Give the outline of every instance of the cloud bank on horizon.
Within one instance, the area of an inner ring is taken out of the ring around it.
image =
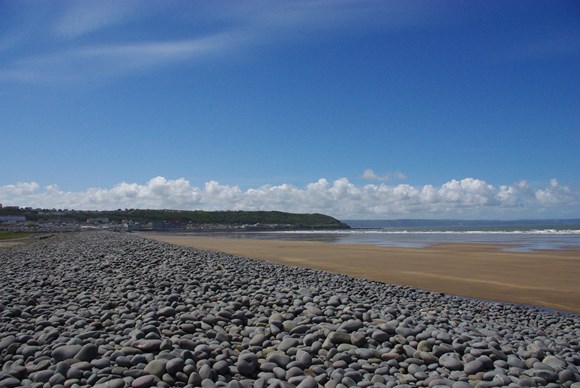
[[[322,178],[301,188],[291,184],[265,185],[244,190],[235,185],[223,185],[216,181],[207,181],[203,187],[196,187],[184,178],[173,179],[157,176],[143,184],[123,182],[108,188],[93,188],[83,191],[65,191],[54,185],[42,187],[37,182],[27,182],[0,186],[0,204],[48,208],[88,210],[108,210],[120,208],[139,208],[193,210],[273,210],[303,213],[324,213],[342,219],[437,218],[517,218],[524,214],[529,218],[569,218],[575,215],[566,211],[580,204],[580,194],[552,179],[548,187],[531,188],[525,180],[515,184],[495,186],[480,179],[470,178],[448,181],[440,186],[426,185],[419,187],[403,184],[392,186],[385,183],[376,184],[354,185],[346,177],[332,181]]]

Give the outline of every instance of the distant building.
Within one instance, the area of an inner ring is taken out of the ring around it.
[[[0,222],[7,223],[22,223],[26,222],[26,218],[25,216],[17,215],[0,215]]]
[[[152,229],[156,231],[178,230],[180,230],[184,228],[183,224],[179,222],[159,221],[153,221],[152,224]]]
[[[96,218],[91,218],[87,219],[87,223],[92,224],[108,224],[109,222],[109,218],[107,217],[94,217]]]

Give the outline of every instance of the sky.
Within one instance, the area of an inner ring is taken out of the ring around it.
[[[576,1],[416,1],[330,0],[258,1],[61,1],[0,0],[0,204],[11,206],[71,209],[163,208],[189,210],[276,210],[307,213],[324,213],[342,219],[445,218],[472,219],[580,218],[580,3]]]

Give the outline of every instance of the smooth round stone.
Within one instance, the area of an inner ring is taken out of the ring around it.
[[[167,306],[168,307],[161,308],[161,309],[157,311],[157,313],[159,316],[170,317],[174,316],[176,314],[176,310],[174,308]]]
[[[453,382],[451,386],[453,388],[472,388],[472,385],[466,382],[462,381],[455,381],[457,382]]]
[[[306,325],[298,325],[290,330],[290,332],[289,332],[291,335],[302,334],[306,333],[310,328],[310,326]]]
[[[64,384],[65,380],[66,382],[66,377],[59,373],[55,373],[49,380],[48,383],[52,386],[54,386]],[[0,380],[0,386],[2,382]]]
[[[381,343],[389,340],[390,336],[390,335],[379,329],[372,331],[371,338],[375,341]]]
[[[328,335],[327,339],[330,343],[335,344],[340,344],[342,343],[351,344],[351,338],[349,334],[348,333],[338,332],[332,332]]]
[[[161,378],[166,371],[166,365],[168,361],[169,360],[163,359],[155,359],[148,363],[144,369],[144,371],[152,375],[154,375],[160,378]]]
[[[275,353],[271,353],[267,356],[266,360],[269,362],[272,362],[283,368],[285,368],[291,361],[291,360],[290,356],[283,354]]]
[[[340,325],[339,329],[345,330],[345,331],[349,333],[355,331],[364,327],[364,325],[362,321],[358,320],[352,320],[350,321],[344,322],[344,323]]]
[[[510,366],[515,367],[522,369],[525,369],[526,367],[525,362],[516,356],[514,355],[508,355],[508,357],[507,361]]]
[[[152,352],[159,351],[162,341],[157,339],[142,339],[135,341],[130,345],[133,347],[142,351],[147,352]]]
[[[209,386],[233,388],[311,386],[342,387],[444,386],[457,388],[503,386],[575,387],[580,356],[576,354],[580,321],[577,316],[494,302],[476,301],[305,269],[249,260],[229,255],[172,246],[122,233],[95,232],[60,235],[6,250],[0,248],[0,280],[0,309],[0,386],[19,386],[75,388],[84,386],[115,387],[138,385],[166,387]],[[46,268],[56,269],[47,276]]]
[[[111,359],[107,357],[104,357],[99,359],[93,360],[91,361],[91,365],[96,368],[99,369],[101,369],[109,367],[111,364]]]
[[[439,357],[439,364],[445,368],[449,369],[450,370],[458,370],[463,369],[463,365],[459,357],[456,353],[445,353]]]
[[[416,364],[410,364],[407,368],[408,373],[414,375],[417,373],[423,372],[420,366]]]
[[[538,377],[548,382],[556,382],[558,379],[558,374],[552,370],[552,371],[544,369],[532,369],[527,371],[524,373],[528,374],[533,377]]]
[[[219,375],[224,375],[229,374],[229,363],[223,360],[219,360],[221,361],[217,361],[212,367],[216,372]]]
[[[278,350],[285,352],[291,348],[294,347],[298,346],[300,342],[298,339],[290,337],[286,337],[278,346]]]
[[[168,360],[165,366],[166,371],[170,374],[170,375],[175,376],[176,373],[183,371],[185,364],[184,360],[180,358],[175,358]]]
[[[98,357],[98,347],[95,345],[90,343],[85,345],[84,345],[75,356],[74,358],[79,360],[82,361],[91,361]]]
[[[339,353],[346,352],[353,350],[358,350],[358,348],[357,346],[345,343],[344,343],[337,345],[336,349]]]
[[[120,351],[125,355],[129,355],[127,356],[134,355],[135,355],[143,353],[144,352],[140,349],[130,346],[125,346],[120,349]]]
[[[542,361],[543,364],[547,365],[553,369],[554,371],[559,372],[564,369],[565,369],[567,365],[565,361],[557,357],[552,355],[547,355]]]
[[[48,383],[50,379],[54,374],[54,372],[50,370],[45,370],[37,372],[36,372],[33,377],[33,381],[37,383]]]
[[[8,335],[0,340],[0,353],[11,345],[17,342],[17,338],[13,335]]]
[[[20,387],[21,385],[21,381],[18,379],[14,377],[10,377],[0,380],[0,386],[6,388],[11,388]]]
[[[153,375],[145,375],[135,379],[131,384],[131,387],[136,388],[146,388],[154,386],[160,381],[158,377]]]
[[[205,364],[199,369],[199,371],[198,372],[202,380],[209,379],[211,379],[213,375],[213,371],[211,367],[209,365]]]
[[[265,340],[266,340],[266,336],[262,334],[256,334],[255,336],[251,338],[249,344],[252,345],[262,345]]]
[[[97,384],[93,387],[96,388],[123,388],[126,386],[126,382],[122,379],[121,378],[117,378],[115,379],[109,380],[103,383]]]
[[[484,364],[478,359],[476,359],[464,365],[464,371],[467,376],[472,375],[484,370]]]
[[[200,386],[203,380],[199,373],[195,372],[192,372],[189,376],[187,383],[196,387]]]
[[[252,363],[245,360],[238,360],[236,364],[236,366],[239,372],[242,376],[246,376],[250,377],[253,376],[256,371],[256,367],[257,367],[256,363]]]
[[[312,355],[308,352],[302,349],[299,349],[295,355],[296,361],[297,362],[303,367],[307,367],[311,365],[312,361]]]
[[[66,360],[73,359],[78,352],[82,349],[82,345],[65,345],[57,348],[52,351],[51,356],[57,362]]]
[[[40,347],[36,346],[24,346],[22,349],[22,356],[26,359],[31,356],[33,356],[36,352],[40,350]]]
[[[285,331],[289,333],[298,325],[293,321],[291,320],[286,320],[282,322],[282,326],[284,330]]]
[[[178,341],[178,345],[180,348],[192,351],[196,349],[197,345],[197,343],[193,341],[186,338],[180,338]]]

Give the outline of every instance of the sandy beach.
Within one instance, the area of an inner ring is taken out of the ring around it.
[[[559,310],[580,313],[580,249],[525,252],[511,252],[501,251],[505,247],[489,244],[443,244],[422,248],[397,248],[358,244],[354,245],[336,244],[306,241],[287,241],[213,238],[185,235],[144,233],[146,237],[178,245],[223,252],[246,257],[345,274],[355,277],[475,298],[541,306]]]

